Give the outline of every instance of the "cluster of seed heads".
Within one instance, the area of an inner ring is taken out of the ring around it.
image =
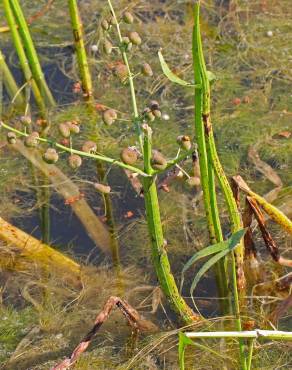
[[[53,164],[57,162],[59,158],[59,156],[56,150],[57,149],[52,148],[48,148],[43,155],[43,159],[46,163],[51,164]]]
[[[34,131],[27,136],[24,141],[25,146],[32,148],[37,147],[39,143],[39,133],[35,131]]]
[[[161,112],[159,108],[159,104],[158,102],[153,100],[154,101],[151,101],[149,106],[145,108],[143,112],[143,116],[147,121],[152,122],[156,119],[154,118],[161,118]]]
[[[8,132],[6,138],[7,138],[7,142],[10,144],[16,144],[16,134],[13,132]]]
[[[68,138],[73,134],[77,134],[80,132],[80,128],[78,124],[74,122],[68,121],[69,122],[60,123],[58,127],[59,128],[59,132],[63,138]]]
[[[138,159],[139,155],[139,154],[136,148],[130,147],[128,147],[121,150],[120,157],[123,163],[130,165],[132,165],[136,163]]]
[[[82,147],[82,151],[86,153],[92,153],[96,152],[97,148],[97,146],[95,142],[89,140],[84,143]]]
[[[31,117],[27,115],[22,116],[20,117],[20,121],[23,125],[27,127],[31,125],[32,121]]]
[[[152,152],[151,163],[152,168],[158,170],[164,170],[167,166],[167,162],[166,158],[162,155],[162,153],[157,150],[153,150]]]

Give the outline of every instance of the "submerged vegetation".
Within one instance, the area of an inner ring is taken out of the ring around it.
[[[0,366],[4,369],[229,369],[290,368],[291,306],[292,162],[291,87],[289,38],[291,31],[289,1],[160,1],[146,2],[110,1],[33,1],[3,0],[0,4],[1,181],[0,258]]]

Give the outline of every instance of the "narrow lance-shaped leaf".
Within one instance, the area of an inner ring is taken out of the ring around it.
[[[184,266],[181,275],[181,284],[180,288],[181,290],[184,282],[184,273],[193,265],[199,260],[204,257],[208,256],[226,249],[231,245],[235,245],[236,246],[240,241],[245,232],[244,230],[240,230],[236,232],[230,237],[230,238],[225,241],[206,247],[193,255],[187,262]]]
[[[158,55],[163,72],[167,78],[171,81],[175,83],[183,86],[190,87],[194,86],[194,85],[186,81],[185,81],[173,73],[168,66],[161,52],[159,50]]]
[[[228,239],[227,248],[210,258],[201,268],[196,275],[192,283],[190,290],[191,296],[193,296],[193,292],[202,276],[216,263],[222,258],[225,256],[237,246],[244,235],[246,230],[242,229],[232,235],[230,239]]]

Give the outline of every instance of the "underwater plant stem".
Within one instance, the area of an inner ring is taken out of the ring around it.
[[[19,89],[12,74],[9,69],[9,68],[6,63],[5,58],[0,49],[0,71],[2,74],[4,85],[11,99],[15,97],[14,102],[17,106],[23,106],[25,103],[24,98],[22,92],[19,93]]]
[[[39,61],[38,56],[31,37],[28,26],[19,3],[18,0],[11,0],[9,1],[16,20],[19,27],[19,32],[20,34],[27,53],[27,57],[34,79],[36,82],[40,91],[44,98],[47,106],[51,107],[55,106],[55,101],[47,84]]]
[[[4,9],[7,21],[10,28],[13,41],[19,59],[20,65],[26,81],[30,84],[37,104],[43,116],[46,108],[44,101],[37,84],[32,75],[32,74],[20,36],[10,4],[9,0],[3,0]]]
[[[83,27],[76,0],[68,0],[68,3],[73,34],[74,38],[74,42],[77,58],[82,85],[82,89],[87,100],[92,99],[92,81],[88,63],[87,58],[84,42],[84,38]]]
[[[136,97],[134,82],[133,75],[131,71],[126,51],[121,49],[121,52],[123,60],[127,68],[128,74],[128,78],[131,96],[132,105],[133,113],[134,120],[133,121],[139,140],[141,152],[143,153],[144,144],[143,143],[143,134],[140,125],[141,123],[139,118],[139,114]],[[122,45],[123,41],[123,40],[118,20],[114,9],[112,5],[111,0],[108,0],[109,7],[113,17],[114,17],[116,24],[117,31],[120,44]]]

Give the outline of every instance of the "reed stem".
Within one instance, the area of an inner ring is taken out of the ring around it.
[[[31,37],[29,29],[20,5],[18,0],[5,0],[5,2],[9,2],[17,23],[19,27],[19,32],[21,36],[23,43],[27,53],[27,58],[34,78],[43,97],[46,103],[47,107],[51,107],[55,106],[55,102],[50,90],[47,84],[39,61],[38,56]]]

